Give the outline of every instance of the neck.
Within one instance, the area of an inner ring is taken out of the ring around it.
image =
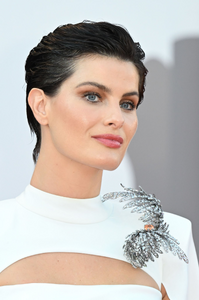
[[[98,196],[100,192],[102,175],[102,170],[96,169],[79,163],[62,156],[52,158],[52,155],[50,155],[41,149],[30,184],[34,187],[46,192],[49,193],[61,196],[73,198],[78,198],[82,199],[87,198],[92,198]]]

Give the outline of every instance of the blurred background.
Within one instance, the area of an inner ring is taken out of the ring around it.
[[[149,193],[154,193],[162,202],[164,210],[175,213],[190,219],[193,225],[193,232],[197,250],[199,254],[199,236],[197,232],[199,225],[199,133],[199,17],[199,0],[193,0],[186,1],[176,0],[159,1],[111,0],[76,1],[62,0],[38,0],[30,1],[20,0],[12,1],[0,2],[0,80],[1,84],[0,97],[0,200],[14,197],[21,193],[29,182],[34,168],[32,160],[32,151],[35,141],[31,135],[26,121],[25,102],[24,62],[29,52],[40,40],[42,36],[47,34],[58,26],[68,23],[76,23],[86,19],[96,21],[108,21],[116,24],[120,24],[127,28],[134,40],[140,43],[146,54],[145,62],[149,71],[144,102],[138,109],[139,124],[137,133],[130,145],[124,161],[115,172],[105,172],[103,179],[102,193],[120,189],[119,183],[122,182],[125,186],[136,187],[140,185]]]

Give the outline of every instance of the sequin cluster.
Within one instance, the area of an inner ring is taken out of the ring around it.
[[[162,208],[160,200],[156,198],[154,194],[147,194],[140,186],[138,190],[130,188],[126,188],[122,185],[125,191],[119,192],[114,192],[105,194],[102,198],[102,202],[112,199],[112,200],[120,198],[120,202],[124,202],[128,201],[128,203],[123,206],[124,209],[129,208],[134,208],[130,211],[133,213],[135,212],[144,214],[140,218],[145,224],[144,228],[128,235],[123,246],[125,258],[131,263],[133,267],[138,268],[147,267],[146,263],[150,260],[154,261],[154,259],[159,257],[159,254],[163,254],[162,247],[167,254],[170,250],[175,256],[176,254],[179,258],[187,263],[189,262],[187,256],[179,246],[179,242],[175,238],[170,235],[168,228],[169,226],[164,220]]]

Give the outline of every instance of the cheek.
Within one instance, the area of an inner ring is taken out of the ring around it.
[[[138,119],[136,115],[136,118],[133,131],[133,136],[134,136],[137,130],[138,126]]]
[[[54,118],[54,123],[55,127],[58,132],[59,135],[64,136],[64,135],[73,138],[74,141],[77,135],[79,139],[84,138],[88,130],[96,124],[97,117],[96,114],[92,113],[87,109],[84,106],[80,105],[78,107],[73,105],[64,105],[66,106],[62,106],[58,107],[55,116],[59,116],[58,118]]]
[[[128,120],[127,125],[127,129],[126,127],[127,136],[126,134],[128,142],[132,141],[131,140],[134,136],[136,132],[138,125],[138,123],[137,114],[134,118],[133,123],[132,120]]]

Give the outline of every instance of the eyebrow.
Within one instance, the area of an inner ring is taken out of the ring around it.
[[[107,87],[103,85],[96,82],[92,82],[88,81],[89,82],[85,82],[81,83],[75,87],[77,88],[81,86],[88,85],[94,86],[110,94],[111,93],[111,89],[110,89]]]
[[[130,96],[138,96],[139,98],[139,96],[138,92],[134,91],[135,92],[130,92],[123,94],[122,98],[123,97]]]
[[[111,89],[103,85],[96,82],[92,82],[88,81],[89,82],[84,82],[77,85],[76,88],[86,85],[89,85],[94,86],[110,94],[111,94],[112,90],[111,92]],[[133,92],[129,92],[122,95],[122,97],[131,96],[136,96],[140,97],[139,96],[138,92],[134,91]]]

